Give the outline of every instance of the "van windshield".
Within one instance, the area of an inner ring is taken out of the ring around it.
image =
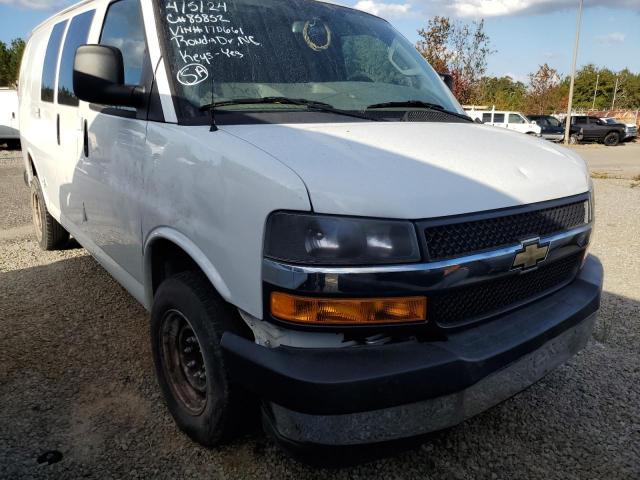
[[[217,108],[222,111],[301,111],[307,104],[298,100],[321,103],[333,109],[355,112],[365,111],[369,106],[392,103],[392,110],[415,109],[419,103],[431,104],[464,115],[463,110],[438,75],[407,40],[383,20],[365,13],[313,0],[238,0],[216,1],[158,0],[165,36],[165,47],[180,115],[184,119],[206,116],[202,107],[214,103],[225,103]],[[280,98],[297,99],[297,103],[272,101],[251,103],[246,99],[275,99]]]

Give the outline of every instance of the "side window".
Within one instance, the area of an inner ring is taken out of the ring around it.
[[[45,102],[54,102],[54,92],[57,67],[60,46],[65,27],[67,22],[65,21],[59,23],[54,26],[47,46],[42,73],[41,92],[41,100]]]
[[[501,113],[495,113],[493,123],[504,123],[505,121],[505,114]]]
[[[482,121],[485,123],[491,123],[491,113],[483,113],[482,117]]]
[[[516,114],[509,114],[509,123],[512,124],[524,124],[525,122],[523,118],[520,115]]]
[[[60,64],[58,84],[58,103],[72,106],[76,106],[80,103],[74,93],[73,86],[73,67],[77,48],[87,42],[88,35],[94,15],[95,11],[91,10],[83,13],[73,18],[68,28],[65,40]]]
[[[579,117],[572,117],[574,121],[572,122],[575,124],[587,124],[587,117],[581,116],[577,116]]]
[[[125,74],[125,83],[131,85],[139,85],[141,81],[142,70],[147,48],[142,14],[138,0],[120,0],[110,5],[107,12],[100,40],[100,44],[118,48],[122,52]]]

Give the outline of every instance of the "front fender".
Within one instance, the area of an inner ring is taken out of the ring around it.
[[[144,281],[145,297],[147,306],[150,310],[153,300],[152,263],[151,253],[153,244],[160,240],[167,240],[184,250],[203,272],[207,277],[217,291],[226,301],[230,301],[231,297],[231,292],[219,272],[207,256],[203,253],[201,249],[184,234],[170,227],[163,226],[155,229],[148,234],[144,244]]]

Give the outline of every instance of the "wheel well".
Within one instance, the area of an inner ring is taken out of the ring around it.
[[[37,172],[32,158],[30,154],[28,156],[29,166],[30,164],[31,173],[33,177],[37,177]]]
[[[168,240],[160,239],[153,243],[151,247],[151,261],[150,265],[151,269],[152,291],[154,294],[162,282],[167,278],[182,272],[189,270],[195,270],[202,271],[197,264],[187,253],[174,243]]]
[[[150,247],[150,260],[152,291],[152,295],[155,296],[156,291],[164,280],[179,273],[187,271],[199,271],[206,279],[206,276],[197,263],[184,250],[174,243],[169,240],[163,239],[158,239]],[[241,317],[237,309],[220,297],[220,300],[224,302],[229,308],[229,312],[235,319],[239,329],[237,333],[241,334],[245,338],[254,341],[254,336],[251,330]],[[211,285],[214,291],[219,295],[214,285]]]

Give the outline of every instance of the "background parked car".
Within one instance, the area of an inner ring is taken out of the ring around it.
[[[638,131],[636,123],[626,123],[625,126],[626,134],[624,140],[627,141],[631,141],[638,137]],[[610,125],[622,124],[617,119],[610,117],[601,118],[601,120]]]
[[[571,125],[581,129],[583,136],[583,141],[603,143],[608,146],[614,146],[619,144],[626,136],[626,125],[618,123],[609,124],[597,117],[583,116],[571,116]]]
[[[480,120],[484,123],[499,127],[505,128],[526,134],[540,136],[542,131],[541,127],[529,121],[524,115],[519,112],[509,111],[488,111],[471,109],[466,112],[471,118]]]
[[[549,140],[558,142],[564,140],[565,129],[561,121],[554,117],[549,115],[527,115],[527,118],[532,122],[534,122],[541,127],[542,131],[541,130],[542,137]],[[579,129],[571,128],[571,134],[579,134]]]
[[[18,98],[16,90],[5,88],[0,88],[0,144],[6,143],[9,148],[14,149],[19,148],[20,142],[20,138],[18,126]]]

